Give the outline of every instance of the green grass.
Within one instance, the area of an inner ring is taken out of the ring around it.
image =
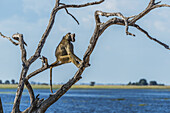
[[[12,89],[17,88],[18,85],[12,85],[0,84],[0,89]]]
[[[119,85],[97,85],[93,86],[85,85],[76,85],[72,86],[72,89],[170,89],[170,86],[135,86]],[[11,85],[1,84],[0,87],[0,89],[12,89],[17,88],[18,85]],[[48,89],[51,87],[48,85],[33,85],[31,86],[35,89]],[[53,89],[57,89],[61,87],[61,85],[53,85]]]

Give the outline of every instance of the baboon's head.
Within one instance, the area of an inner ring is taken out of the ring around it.
[[[75,33],[71,34],[70,32],[66,34],[64,38],[69,41],[75,42]]]

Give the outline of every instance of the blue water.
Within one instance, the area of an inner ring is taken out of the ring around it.
[[[47,110],[47,113],[170,113],[170,90],[160,89],[162,90],[152,89],[80,89],[76,90],[69,90],[67,94],[66,94],[61,98]],[[13,102],[15,95],[16,89],[0,89],[0,96],[2,100],[3,106],[5,113],[10,113],[12,108]],[[21,104],[21,110],[22,110],[26,109],[29,105],[29,96],[26,90],[25,90],[23,94],[23,96]],[[35,89],[35,94],[40,94],[40,98],[46,98],[48,97],[50,93],[49,89],[37,89],[36,91]]]

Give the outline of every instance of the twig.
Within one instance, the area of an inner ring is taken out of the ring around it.
[[[79,26],[79,21],[70,13],[68,11],[66,7],[65,9],[66,13],[70,15],[77,23]]]
[[[142,32],[150,39],[158,43],[163,46],[167,49],[170,49],[168,45],[150,36],[147,31],[146,31],[139,26],[140,25],[134,24],[133,26],[138,29],[138,30]]]
[[[92,2],[79,5],[74,5],[76,4],[71,5],[67,5],[59,6],[60,9],[65,8],[79,8],[88,6],[95,5],[99,4],[105,1],[106,0],[99,0],[101,1]]]
[[[153,4],[155,5],[159,4],[163,1],[159,1],[159,2]]]
[[[157,5],[161,3],[161,1],[160,1],[156,3],[155,4],[155,0],[150,0],[149,4],[146,9],[139,14],[135,16],[131,21],[130,19],[129,25],[134,24],[135,24],[135,22],[147,14],[152,10],[156,8],[165,7],[170,7],[170,5],[166,4]]]
[[[23,39],[23,34],[15,33],[17,34],[13,34],[12,38],[18,41],[19,41],[21,51],[22,55],[21,54],[21,59],[23,63],[23,67],[24,66],[28,65],[26,64],[27,62],[27,58],[26,60],[27,54],[26,50],[24,46],[25,42]],[[26,45],[27,45],[27,44],[26,43]]]
[[[4,38],[6,38],[15,45],[16,45],[16,46],[20,44],[15,42],[9,37],[5,36],[0,32],[0,35]]]

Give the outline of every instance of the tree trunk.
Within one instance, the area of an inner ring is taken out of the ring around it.
[[[3,113],[3,109],[1,99],[0,97],[0,113]]]

